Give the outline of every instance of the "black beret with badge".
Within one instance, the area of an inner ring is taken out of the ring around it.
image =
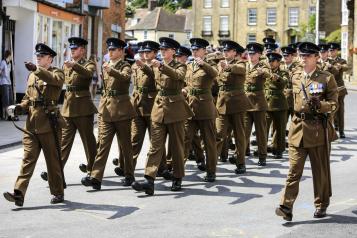
[[[69,48],[72,49],[78,48],[79,47],[83,47],[87,45],[88,43],[88,41],[80,37],[72,37],[68,39],[69,44]]]
[[[228,40],[226,40],[221,42],[221,46],[223,47],[223,50],[229,50],[233,49],[237,51],[237,53],[243,53],[245,50],[241,45],[234,41]]]
[[[319,53],[320,49],[316,44],[309,42],[303,42],[301,43],[300,43],[298,48],[300,53],[300,55],[304,55],[317,54]]]
[[[144,48],[143,47],[143,42],[138,42],[137,44],[138,50],[137,51],[138,53],[142,53]]]
[[[254,42],[255,43],[249,43],[246,47],[247,52],[248,50],[248,54],[262,53],[264,49],[264,46],[258,43]]]
[[[277,41],[273,38],[271,37],[267,37],[263,39],[263,43],[265,44],[270,43],[271,44],[275,44],[276,42]]]
[[[190,50],[191,49],[186,48],[188,47],[181,46],[176,50],[176,54],[174,55],[179,56],[191,56],[192,54]]]
[[[37,45],[36,43],[35,50],[35,54],[38,55],[49,55],[53,57],[54,57],[58,54],[48,46],[47,45],[42,43],[38,43]]]
[[[161,37],[160,39],[159,37],[160,47],[161,48],[165,48],[178,49],[180,46],[180,44],[175,40],[171,38],[167,37]]]
[[[335,50],[341,50],[340,45],[341,44],[333,42],[328,44],[329,45],[329,49],[330,51]]]
[[[194,50],[201,48],[207,48],[205,47],[209,46],[209,42],[207,40],[200,38],[191,38],[190,41],[191,45],[191,49]]]
[[[278,47],[279,49],[279,46],[275,43],[266,43],[265,46],[266,51],[269,52],[275,51]]]
[[[287,47],[282,47],[281,49],[283,56],[287,56],[291,54],[295,54],[297,51],[296,49],[289,46],[285,46]]]
[[[320,52],[324,52],[328,51],[329,47],[329,45],[324,43],[322,43],[318,45],[320,49]]]
[[[142,52],[145,52],[158,51],[160,47],[160,44],[154,41],[147,40],[147,41],[142,42],[142,48],[143,46]]]
[[[269,61],[270,62],[277,61],[281,61],[282,57],[283,56],[278,53],[273,52],[271,53],[267,53],[267,55],[266,55]]]
[[[121,49],[126,47],[126,43],[123,41],[117,38],[111,37],[113,38],[107,38],[106,42],[107,46],[107,47],[109,50],[112,49],[116,49],[121,48]]]

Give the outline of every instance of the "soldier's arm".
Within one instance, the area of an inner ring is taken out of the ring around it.
[[[246,68],[244,64],[238,63],[237,64],[229,65],[228,68],[233,74],[240,75],[245,75],[246,73]]]
[[[149,76],[150,78],[154,78],[155,76],[154,72],[152,68],[146,64],[144,64],[142,68],[141,66],[141,68],[145,74]]]
[[[340,62],[341,66],[341,70],[343,71],[347,71],[348,70],[348,66],[346,60],[341,60],[341,64]]]
[[[331,73],[328,77],[327,81],[326,92],[326,99],[323,101],[321,101],[321,105],[319,110],[318,111],[318,112],[323,113],[331,113],[335,111],[336,111],[337,107],[338,97],[337,85],[333,75]]]
[[[207,74],[208,75],[211,77],[215,77],[219,74],[218,73],[217,69],[213,66],[206,62],[203,62],[202,66],[201,64],[201,67]]]
[[[90,78],[90,80],[93,76],[93,74],[96,69],[95,64],[93,63],[87,63],[87,64],[83,66],[77,63],[76,62],[73,66],[73,70],[80,74],[85,76],[86,78]]]
[[[52,72],[45,69],[45,68],[38,66],[36,71],[34,71],[34,74],[42,80],[48,84],[54,86],[62,87],[62,86],[64,82],[64,77],[65,79],[64,73],[62,70],[56,69],[53,71]]]
[[[160,69],[162,73],[170,77],[171,78],[178,80],[183,81],[185,80],[186,70],[187,70],[186,65],[181,64],[175,69],[165,64],[163,64]]]
[[[337,66],[332,65],[328,68],[328,72],[334,75],[334,76],[339,74],[339,70],[335,67]]]
[[[108,75],[120,80],[125,81],[130,81],[131,75],[131,67],[128,65],[126,65],[121,71],[114,68],[109,68]]]

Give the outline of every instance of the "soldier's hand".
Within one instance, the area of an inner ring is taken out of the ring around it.
[[[104,63],[102,67],[104,72],[109,72],[110,71],[110,67],[108,63],[106,63],[108,62]]]
[[[186,97],[187,96],[187,92],[186,89],[182,89],[182,94]]]
[[[154,58],[151,62],[152,66],[157,68],[161,67],[162,63],[161,65],[161,62],[155,59]]]
[[[204,60],[200,58],[195,58],[196,63],[201,66],[202,65],[204,64]]]
[[[321,104],[320,100],[318,96],[311,96],[309,100],[309,103],[311,106],[312,107],[315,109],[320,109],[321,105]]]
[[[257,71],[258,75],[261,75],[263,72],[261,68],[258,68]]]
[[[65,61],[64,64],[67,68],[72,68],[74,66],[75,62],[73,61]]]
[[[338,63],[336,64],[335,65],[336,69],[339,70],[340,70],[342,66],[340,66],[342,65]]]
[[[26,66],[27,70],[32,71],[36,71],[37,70],[37,66],[31,62],[24,62],[25,64],[25,68]]]
[[[221,62],[220,60],[220,65],[222,69],[224,69],[228,66],[227,65],[226,61],[222,60]]]
[[[143,67],[145,63],[144,62],[140,60],[137,60],[135,61],[136,63],[139,67]]]

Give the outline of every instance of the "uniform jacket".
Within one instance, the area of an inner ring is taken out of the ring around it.
[[[221,90],[219,93],[216,105],[219,114],[232,114],[246,111],[252,108],[252,105],[245,93],[244,88],[245,81],[246,77],[246,61],[236,60],[231,61],[228,66],[224,70],[219,66],[219,74],[217,78],[218,85],[223,89],[227,87],[234,90]]]
[[[267,80],[265,93],[268,105],[268,111],[279,111],[286,110],[288,109],[288,105],[286,97],[284,94],[284,90],[289,79],[289,75],[287,71],[279,69],[273,70],[272,71],[272,77]],[[273,79],[275,75],[276,79]]]
[[[61,113],[65,117],[75,117],[91,115],[98,112],[91,98],[91,95],[89,91],[89,87],[91,83],[94,71],[96,70],[96,66],[93,62],[81,59],[71,68],[64,67],[65,79],[65,84],[68,86],[80,87],[83,90],[77,91],[66,91],[64,98],[64,101]]]
[[[132,103],[137,114],[141,116],[150,116],[156,95],[157,95],[157,91],[155,83],[155,75],[154,71],[152,67],[146,64],[142,67],[140,67],[135,63],[132,67],[132,77],[134,84],[134,91],[132,97]]]
[[[109,65],[110,68],[109,71],[104,73],[104,82],[103,84],[105,88],[99,104],[99,112],[101,119],[105,122],[112,122],[131,119],[137,115],[130,100],[129,91],[130,82],[131,76],[131,69],[130,64],[122,60],[120,60],[116,62],[110,62]],[[111,91],[120,94],[118,95],[111,95]]]
[[[151,114],[151,120],[155,122],[167,124],[176,122],[183,121],[193,116],[193,113],[189,107],[181,91],[183,87],[187,68],[186,69],[186,65],[179,63],[174,60],[167,64],[165,63],[159,68],[161,69],[156,68],[154,69],[157,88],[168,91],[174,91],[178,92],[174,95],[169,95],[163,96],[159,92],[155,99],[154,105]]]
[[[293,105],[294,103],[293,99],[292,82],[292,75],[293,75],[295,71],[303,69],[301,64],[298,60],[294,60],[288,67],[286,64],[281,67],[283,69],[287,71],[288,71],[289,75],[285,90],[285,95],[287,99],[289,109],[293,109]]]
[[[302,146],[305,148],[320,146],[325,145],[324,129],[320,120],[303,120],[294,115],[290,126],[288,138],[289,138],[289,144],[299,147],[302,140]],[[321,107],[317,113],[332,113],[336,110],[336,106],[338,98],[337,86],[332,74],[316,69],[309,80],[304,85],[309,98],[310,97],[314,88],[318,88],[322,89],[320,93],[318,93],[321,101]],[[294,72],[293,79],[294,111],[300,113],[311,113],[311,109],[304,98],[304,94],[302,88],[302,83],[305,77],[303,71]],[[328,121],[328,138],[330,142],[337,138],[330,119]]]
[[[202,66],[194,65],[194,62],[190,62],[187,66],[186,81],[187,86],[185,88],[188,93],[188,102],[190,107],[194,114],[193,119],[198,120],[215,119],[217,116],[217,111],[215,107],[211,90],[214,80],[218,73],[215,65],[212,61],[210,62],[205,61]],[[204,90],[207,92],[200,94],[193,94],[190,92],[196,89],[199,90]]]
[[[59,119],[59,126],[63,126],[64,121],[63,120],[56,105],[61,93],[62,88],[64,81],[64,74],[62,70],[55,67],[51,67],[47,70],[43,68],[38,66],[36,71],[30,73],[27,84],[27,88],[23,99],[20,105],[23,110],[28,112],[27,121],[26,119],[25,129],[35,134],[40,134],[52,132],[52,130],[49,121],[48,115],[46,113],[46,109],[49,112],[54,112],[58,115]],[[34,107],[31,103],[33,101],[38,101],[41,100],[49,104],[46,106],[38,106]],[[39,94],[38,89],[40,92]]]
[[[264,92],[264,85],[267,79],[271,77],[271,71],[270,69],[265,62],[260,61],[256,65],[252,66],[248,63],[247,64],[246,88],[246,94],[253,106],[253,108],[247,111],[265,111],[269,108],[268,107]],[[249,90],[249,88],[253,88],[252,87],[256,89],[253,91]],[[258,70],[259,69],[262,71],[259,75]]]
[[[343,72],[348,70],[348,66],[346,60],[343,59],[339,57],[335,58],[337,59],[330,59],[330,63],[334,65],[335,66],[339,65],[341,67],[338,73],[339,74],[334,75],[337,83],[339,94],[339,96],[343,96],[348,94],[345,85],[343,78]]]

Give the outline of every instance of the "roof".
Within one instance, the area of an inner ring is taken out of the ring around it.
[[[44,0],[33,0],[33,1],[44,4],[48,6],[56,8],[67,12],[82,16],[86,15],[84,14],[83,14],[69,8],[63,7],[54,3]]]
[[[139,22],[144,18],[150,13],[149,9],[145,8],[137,8],[136,10],[135,8],[135,13],[133,17],[132,18],[128,18],[126,22],[125,29],[127,29],[138,23],[138,22],[133,23],[133,21],[137,21],[138,18],[139,20]]]
[[[184,15],[186,17],[185,22],[185,28],[184,26],[185,31],[192,31],[193,27],[193,17],[192,10],[190,9],[180,9],[176,11],[176,14],[179,15]]]
[[[185,30],[185,26],[186,16],[182,15],[173,14],[164,9],[160,7],[157,7],[151,12],[143,19],[137,24],[133,26],[128,28],[127,30],[150,30],[163,31],[180,32],[184,32]]]

